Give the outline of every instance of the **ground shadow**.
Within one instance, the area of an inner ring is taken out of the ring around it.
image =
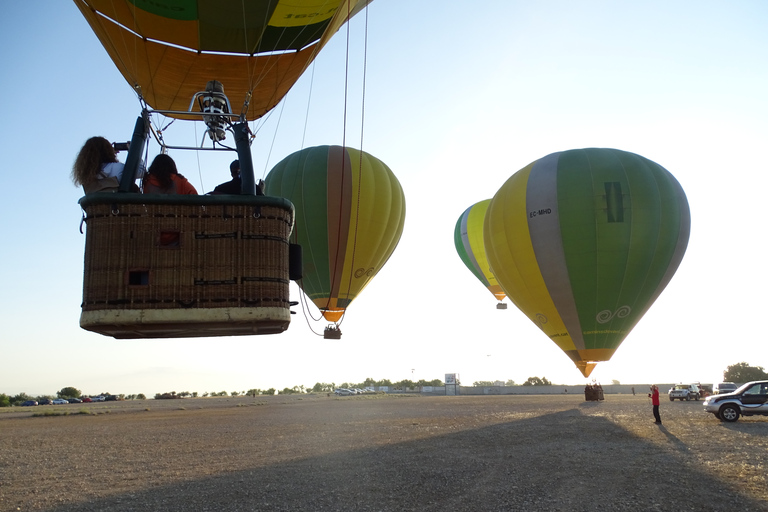
[[[641,439],[603,417],[582,414],[577,408],[559,412],[421,440],[341,452],[204,478],[83,503],[54,507],[50,512],[163,510],[170,511],[490,511],[543,510],[561,511],[734,510],[768,511],[768,504],[745,497],[712,475],[697,470],[683,443],[662,427],[675,449],[671,451]],[[704,484],[689,488],[672,475],[680,475]],[[616,472],[616,459],[623,463]],[[546,469],[531,473],[532,467]]]

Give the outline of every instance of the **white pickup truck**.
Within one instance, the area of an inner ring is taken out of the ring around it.
[[[668,395],[670,401],[679,400],[684,400],[689,401],[693,399],[697,401],[701,398],[701,390],[697,384],[678,384],[669,390]]]

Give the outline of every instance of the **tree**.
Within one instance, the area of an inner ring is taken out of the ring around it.
[[[146,396],[142,393],[138,393],[140,394],[137,394],[136,398],[140,400],[145,400],[146,398]]]
[[[74,387],[65,387],[56,393],[59,398],[67,398],[71,397],[76,398],[80,398],[82,392]]]
[[[768,372],[767,374],[762,366],[751,366],[744,362],[739,363],[728,366],[723,375],[724,381],[729,382],[744,383],[756,380],[763,380],[768,379]]]
[[[10,396],[10,401],[12,405],[19,405],[24,402],[30,400],[32,400],[32,397],[23,392],[18,394],[11,397]]]
[[[552,383],[545,377],[540,378],[538,377],[529,377],[523,385],[524,386],[531,386],[548,385],[552,385]]]
[[[620,381],[616,379],[613,379],[612,382],[613,385],[620,385]]]
[[[490,387],[494,385],[493,382],[489,381],[477,381],[473,382],[473,387]]]
[[[508,380],[507,380],[505,385],[508,386],[515,386],[516,384],[514,380],[510,379]]]
[[[313,393],[314,392],[329,392],[334,390],[335,388],[335,383],[325,383],[317,382],[312,388]]]
[[[10,401],[10,397],[5,394],[0,394],[0,407],[10,407],[11,403]]]

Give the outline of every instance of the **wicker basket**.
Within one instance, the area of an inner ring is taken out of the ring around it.
[[[293,204],[282,198],[242,195],[192,196],[97,193],[87,195],[80,200],[87,224],[82,311],[80,325],[85,329],[118,338],[149,338],[245,335],[278,333],[287,329],[290,322],[289,277],[289,241],[294,215]]]

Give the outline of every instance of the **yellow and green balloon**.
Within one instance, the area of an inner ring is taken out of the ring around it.
[[[466,209],[456,222],[454,233],[454,243],[458,254],[462,261],[478,280],[495,296],[497,300],[502,301],[506,296],[490,269],[486,255],[483,237],[483,228],[485,215],[491,200],[487,199],[479,202]]]
[[[306,295],[317,306],[328,321],[338,322],[349,305],[379,271],[394,251],[402,234],[405,217],[405,197],[399,181],[386,164],[366,152],[339,146],[318,146],[299,151],[288,156],[272,169],[266,179],[266,195],[286,197],[295,205],[296,223],[293,241],[301,245],[303,254],[303,277],[298,283]]]
[[[491,200],[484,222],[484,240],[489,264],[502,288],[513,303],[570,357],[586,378],[598,362],[607,361],[665,288],[682,261],[690,235],[690,211],[684,191],[676,179],[663,167],[639,155],[614,149],[591,148],[558,152],[535,161],[511,176]]]

